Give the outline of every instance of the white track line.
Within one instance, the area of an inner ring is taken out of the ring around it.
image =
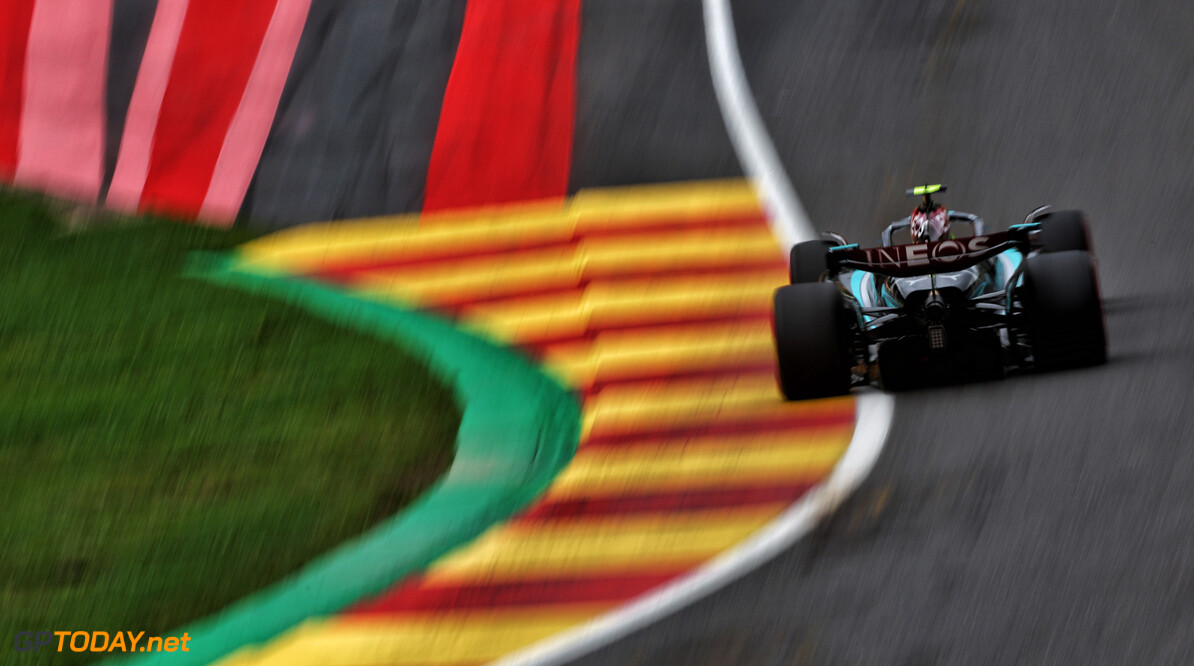
[[[765,128],[750,90],[738,50],[729,0],[703,0],[707,45],[715,92],[732,142],[745,172],[756,184],[767,211],[773,231],[786,252],[797,242],[818,238],[817,234],[795,192]]]
[[[892,420],[895,402],[889,395],[869,390],[856,394],[856,422],[851,444],[826,481],[809,491],[775,520],[732,549],[726,551],[703,566],[642,597],[599,618],[495,662],[496,666],[549,666],[574,660],[663,618],[709,594],[772,559],[808,533],[854,491],[871,471],[884,445]],[[773,232],[786,249],[797,242],[818,237],[795,193],[763,125],[746,80],[738,51],[728,0],[703,0],[707,42],[716,94],[734,147],[749,177],[755,181],[768,212]]]

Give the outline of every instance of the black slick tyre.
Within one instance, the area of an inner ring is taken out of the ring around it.
[[[1097,277],[1092,256],[1086,251],[1073,251],[1037,254],[1026,259],[1022,285],[1018,290],[1024,309],[1023,314],[1036,365],[1040,370],[1055,370],[1096,365],[1106,361],[1106,333]]]
[[[1085,215],[1080,211],[1072,210],[1050,212],[1038,219],[1041,225],[1037,238],[1046,252],[1084,251],[1093,254],[1093,248]]]
[[[799,242],[791,248],[789,269],[790,283],[795,284],[817,282],[826,271],[828,267],[828,250],[831,245],[830,241],[818,240]]]
[[[774,294],[774,330],[778,361],[778,377],[782,393],[789,400],[811,399],[847,394],[851,386],[851,374],[849,313],[836,285],[830,282],[817,282],[780,287]]]

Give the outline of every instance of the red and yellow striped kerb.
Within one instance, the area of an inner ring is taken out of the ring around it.
[[[787,282],[785,263],[751,186],[742,180],[586,190],[562,202],[313,225],[279,233],[243,247],[243,257],[253,266],[329,280],[369,297],[445,314],[469,330],[524,350],[583,397],[583,428],[578,454],[535,505],[382,594],[333,617],[310,621],[261,647],[234,653],[225,664],[480,665],[587,622],[700,567],[766,525],[829,473],[850,443],[855,415],[852,398],[785,404],[776,387],[769,311],[774,288]]]

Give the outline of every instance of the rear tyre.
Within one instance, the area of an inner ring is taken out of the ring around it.
[[[778,360],[778,375],[781,391],[788,400],[798,400],[843,395],[851,388],[851,374],[849,313],[835,283],[821,282],[779,287],[774,296],[774,329]]]
[[[1093,254],[1093,249],[1085,216],[1081,211],[1073,210],[1051,212],[1039,218],[1041,225],[1038,235],[1038,239],[1044,247],[1044,251],[1051,252],[1083,251]]]
[[[1023,305],[1027,331],[1037,367],[1044,371],[1096,365],[1106,361],[1106,335],[1097,276],[1091,254],[1082,251],[1035,254],[1026,260],[1022,286],[1018,289]]]
[[[828,248],[832,246],[831,242],[823,240],[814,240],[799,243],[793,246],[790,252],[790,260],[789,271],[791,284],[818,282],[828,268]]]

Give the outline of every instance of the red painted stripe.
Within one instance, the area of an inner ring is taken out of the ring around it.
[[[170,77],[162,100],[140,207],[191,217],[198,214],[205,198],[230,125],[239,107],[278,0],[204,0],[189,4],[176,49]]]
[[[775,375],[775,365],[773,360],[745,365],[735,364],[717,367],[686,370],[668,369],[647,373],[601,378],[575,387],[579,395],[586,399],[595,395],[608,386],[642,382],[677,381],[725,376],[735,376],[741,373],[768,372]]]
[[[238,213],[252,179],[274,120],[279,102],[307,16],[311,0],[287,0],[278,4],[266,33],[243,96],[225,138],[222,150],[214,169],[214,174],[200,213],[202,218],[230,223]]]
[[[649,223],[632,228],[613,230],[577,231],[569,239],[509,238],[500,239],[491,246],[461,250],[451,246],[431,249],[417,255],[405,254],[361,257],[338,261],[333,259],[306,274],[322,279],[340,279],[364,272],[376,272],[442,263],[504,257],[513,252],[558,250],[574,247],[578,241],[605,238],[622,238],[631,239],[646,235],[666,233],[673,238],[685,235],[703,235],[720,230],[753,225],[765,221],[760,216],[722,218],[712,217],[699,219],[682,226],[667,222]],[[711,245],[718,239],[714,236],[709,238]],[[787,267],[781,256],[782,265]]]
[[[511,583],[487,584],[428,584],[418,577],[377,598],[345,611],[346,617],[412,613],[452,609],[491,608],[570,603],[620,602],[640,595],[670,580],[683,572],[673,571],[664,573],[586,578],[533,578]]]
[[[106,127],[105,91],[112,16],[112,0],[38,0],[32,16],[25,57],[24,95],[15,182],[25,187],[47,191],[62,196],[94,202],[98,196],[102,181]]]
[[[680,233],[701,230],[725,229],[760,225],[765,226],[768,220],[760,210],[745,214],[735,213],[724,215],[714,211],[702,216],[665,217],[649,218],[638,222],[633,226],[615,226],[586,229],[582,221],[577,234],[581,238],[593,240],[609,239],[642,234],[667,233]]]
[[[592,435],[583,445],[585,449],[602,448],[654,447],[665,441],[692,437],[722,435],[741,435],[749,433],[763,433],[795,429],[818,428],[851,425],[855,419],[852,411],[841,413],[805,413],[791,414],[778,411],[773,414],[763,417],[747,415],[737,416],[711,415],[711,422],[687,426],[646,426],[632,432],[618,432]]]
[[[470,0],[467,5],[460,43],[446,89],[428,173],[424,206],[425,211],[525,200],[563,197],[567,191],[573,138],[576,55],[579,36],[580,0]]]
[[[692,366],[682,366],[671,363],[664,364],[660,367],[651,366],[645,362],[638,365],[628,365],[618,368],[616,372],[600,367],[596,368],[597,376],[590,379],[584,384],[576,385],[579,390],[590,392],[595,385],[609,385],[630,382],[654,380],[680,380],[711,375],[738,369],[756,370],[765,367],[774,367],[774,355],[770,358],[740,359],[732,358],[718,359],[706,364],[698,359]],[[583,348],[573,351],[583,353]],[[589,343],[577,343],[577,347]]]
[[[11,179],[16,170],[24,93],[24,78],[26,54],[35,0],[4,0],[0,5],[0,178]]]
[[[777,414],[753,421],[722,422],[714,427],[709,425],[673,428],[664,430],[641,430],[606,434],[585,441],[577,457],[610,449],[641,449],[660,450],[678,447],[695,450],[724,447],[730,439],[752,442],[752,446],[782,446],[786,437],[791,440],[807,439],[817,431],[849,430],[854,424],[853,412],[814,414],[803,416]]]
[[[628,379],[607,379],[598,381],[583,388],[582,395],[585,400],[592,398],[608,387],[665,382],[676,382],[688,380],[713,379],[727,377],[735,377],[751,374],[768,374],[774,376],[776,364],[772,361],[749,365],[738,365],[727,367],[680,372],[670,371],[665,374],[653,377],[636,377]]]
[[[519,344],[537,355],[543,355],[555,346],[593,340],[603,333],[613,333],[636,332],[646,334],[673,332],[679,334],[687,332],[695,326],[741,324],[771,321],[771,308],[752,310],[742,310],[731,315],[694,315],[686,313],[665,316],[658,313],[650,313],[653,318],[650,322],[638,322],[610,325],[587,329],[580,335],[566,336],[529,340],[521,339]]]
[[[769,486],[755,486],[706,490],[687,489],[680,492],[573,499],[554,502],[543,502],[518,518],[519,522],[529,523],[582,521],[586,519],[639,514],[656,514],[700,511],[733,507],[743,507],[792,502],[806,493],[814,484],[810,482],[794,482],[786,484]]]
[[[327,261],[317,269],[306,273],[310,277],[334,280],[349,280],[355,275],[365,272],[393,271],[443,263],[502,257],[514,252],[567,249],[576,246],[576,239],[558,240],[546,240],[531,238],[502,239],[493,245],[478,249],[467,249],[462,251],[458,248],[447,246],[429,249],[425,252],[416,255],[406,254],[389,257],[373,257],[340,261],[333,260]]]
[[[169,79],[179,38],[190,0],[158,0],[156,9],[127,113],[117,160],[105,202],[108,206],[134,212],[139,206],[147,174],[162,102]]]
[[[632,272],[595,272],[587,274],[576,284],[564,286],[550,286],[488,296],[464,296],[456,298],[442,298],[437,301],[438,306],[456,310],[469,307],[526,299],[559,296],[580,291],[595,284],[614,285],[661,277],[672,278],[702,278],[719,277],[727,281],[742,277],[773,272],[786,267],[786,262],[779,260],[773,263],[742,263],[711,267],[707,269],[689,269],[669,270],[665,267],[644,266]],[[341,284],[352,284],[353,280],[337,281]],[[369,277],[378,278],[383,276],[373,272]],[[546,340],[541,343],[556,342]],[[586,268],[586,273],[592,269]]]

